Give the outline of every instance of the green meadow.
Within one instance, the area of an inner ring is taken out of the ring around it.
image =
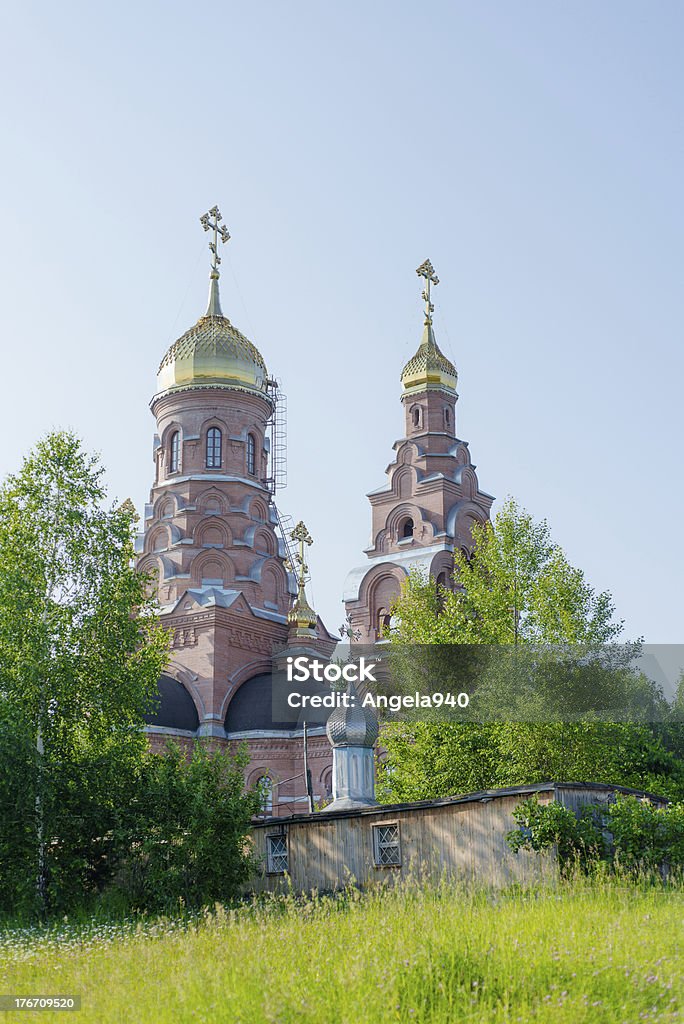
[[[550,1022],[567,1024],[682,1020],[684,1004],[684,888],[621,883],[609,879],[564,883],[555,889],[485,892],[452,885],[427,888],[416,885],[361,894],[351,888],[340,896],[266,898],[230,910],[219,906],[199,914],[152,920],[61,922],[48,928],[5,929],[0,945],[3,994],[81,995],[82,1009],[74,1012],[28,1011],[0,1013],[0,1020],[165,1024],[169,1022],[223,1022],[227,1024],[310,1024],[375,1022]]]

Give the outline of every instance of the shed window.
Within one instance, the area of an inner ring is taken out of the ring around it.
[[[373,840],[375,865],[380,867],[391,866],[397,866],[401,864],[401,856],[399,827],[398,823],[373,826]]]
[[[255,475],[255,450],[256,448],[254,436],[252,434],[248,434],[246,448],[246,458],[247,472],[251,475]]]
[[[170,455],[169,468],[170,472],[177,472],[179,468],[180,454],[180,435],[178,431],[175,431],[172,435],[170,441]]]
[[[288,870],[288,861],[287,836],[280,834],[270,835],[266,836],[267,848],[267,862],[268,874],[283,873]]]
[[[206,464],[207,468],[220,468],[222,460],[222,436],[219,428],[213,427],[207,431],[206,452]]]

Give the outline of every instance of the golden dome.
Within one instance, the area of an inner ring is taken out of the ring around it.
[[[218,294],[218,275],[212,275],[207,313],[199,319],[196,324],[171,345],[160,364],[157,377],[157,393],[195,385],[202,386],[229,386],[262,392],[266,390],[267,370],[263,359],[257,348],[222,314]]]
[[[416,353],[407,363],[402,370],[401,379],[405,392],[410,393],[427,390],[440,389],[455,391],[457,383],[457,372],[455,366],[441,351],[437,345],[431,323],[426,323],[420,345]]]
[[[316,612],[311,607],[306,598],[304,583],[300,578],[298,590],[298,596],[288,614],[288,621],[291,626],[296,626],[296,635],[307,635],[316,630],[317,622]]]

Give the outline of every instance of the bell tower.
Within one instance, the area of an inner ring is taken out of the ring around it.
[[[210,232],[211,265],[208,304],[205,314],[168,349],[159,366],[156,392],[150,404],[157,426],[154,442],[155,474],[138,549],[138,568],[151,574],[158,594],[162,622],[172,633],[172,660],[159,683],[159,709],[147,719],[152,745],[162,745],[171,734],[182,743],[204,735],[221,747],[247,741],[251,757],[248,782],[254,773],[270,780],[275,814],[280,802],[288,813],[297,808],[287,805],[289,795],[298,800],[296,783],[280,790],[279,779],[291,781],[301,755],[301,740],[274,727],[272,712],[272,655],[291,640],[291,613],[295,596],[302,591],[287,560],[288,544],[273,497],[274,470],[269,431],[276,410],[277,390],[259,350],[223,314],[219,293],[220,246],[231,238],[217,206],[200,218],[204,230]],[[331,650],[335,643],[310,609],[309,635]],[[331,757],[323,736],[320,743],[327,765]]]
[[[380,640],[390,624],[392,607],[411,568],[422,568],[444,585],[449,585],[453,568],[453,552],[456,547],[470,552],[472,525],[486,521],[494,498],[480,489],[467,442],[459,439],[456,432],[457,371],[437,346],[433,325],[432,287],[440,282],[428,259],[416,271],[423,280],[424,320],[423,333],[418,350],[401,371],[402,399],[405,416],[405,435],[394,444],[395,458],[386,469],[387,484],[368,494],[372,514],[371,543],[365,551],[368,561],[350,572],[345,583],[344,601],[353,629],[359,632],[359,643],[372,644]]]

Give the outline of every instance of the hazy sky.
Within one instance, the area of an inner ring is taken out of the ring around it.
[[[2,177],[0,271],[3,375],[0,474],[15,469],[36,438],[53,427],[73,427],[103,457],[112,494],[144,506],[152,479],[153,420],[148,408],[159,361],[170,343],[204,312],[209,258],[198,216],[218,202],[233,237],[223,253],[223,310],[258,346],[289,398],[289,485],[278,500],[284,511],[305,520],[314,537],[311,596],[332,629],[342,621],[341,590],[347,570],[363,561],[371,525],[366,492],[379,486],[403,426],[398,373],[419,342],[422,324],[418,265],[429,256],[442,280],[435,292],[437,341],[459,368],[458,435],[469,441],[482,488],[502,499],[511,493],[538,518],[547,517],[555,537],[598,589],[611,589],[629,636],[660,642],[680,642],[684,564],[682,449],[682,240],[684,9],[679,2],[612,0],[577,2],[368,2],[153,3],[23,3],[3,6],[0,54]]]

